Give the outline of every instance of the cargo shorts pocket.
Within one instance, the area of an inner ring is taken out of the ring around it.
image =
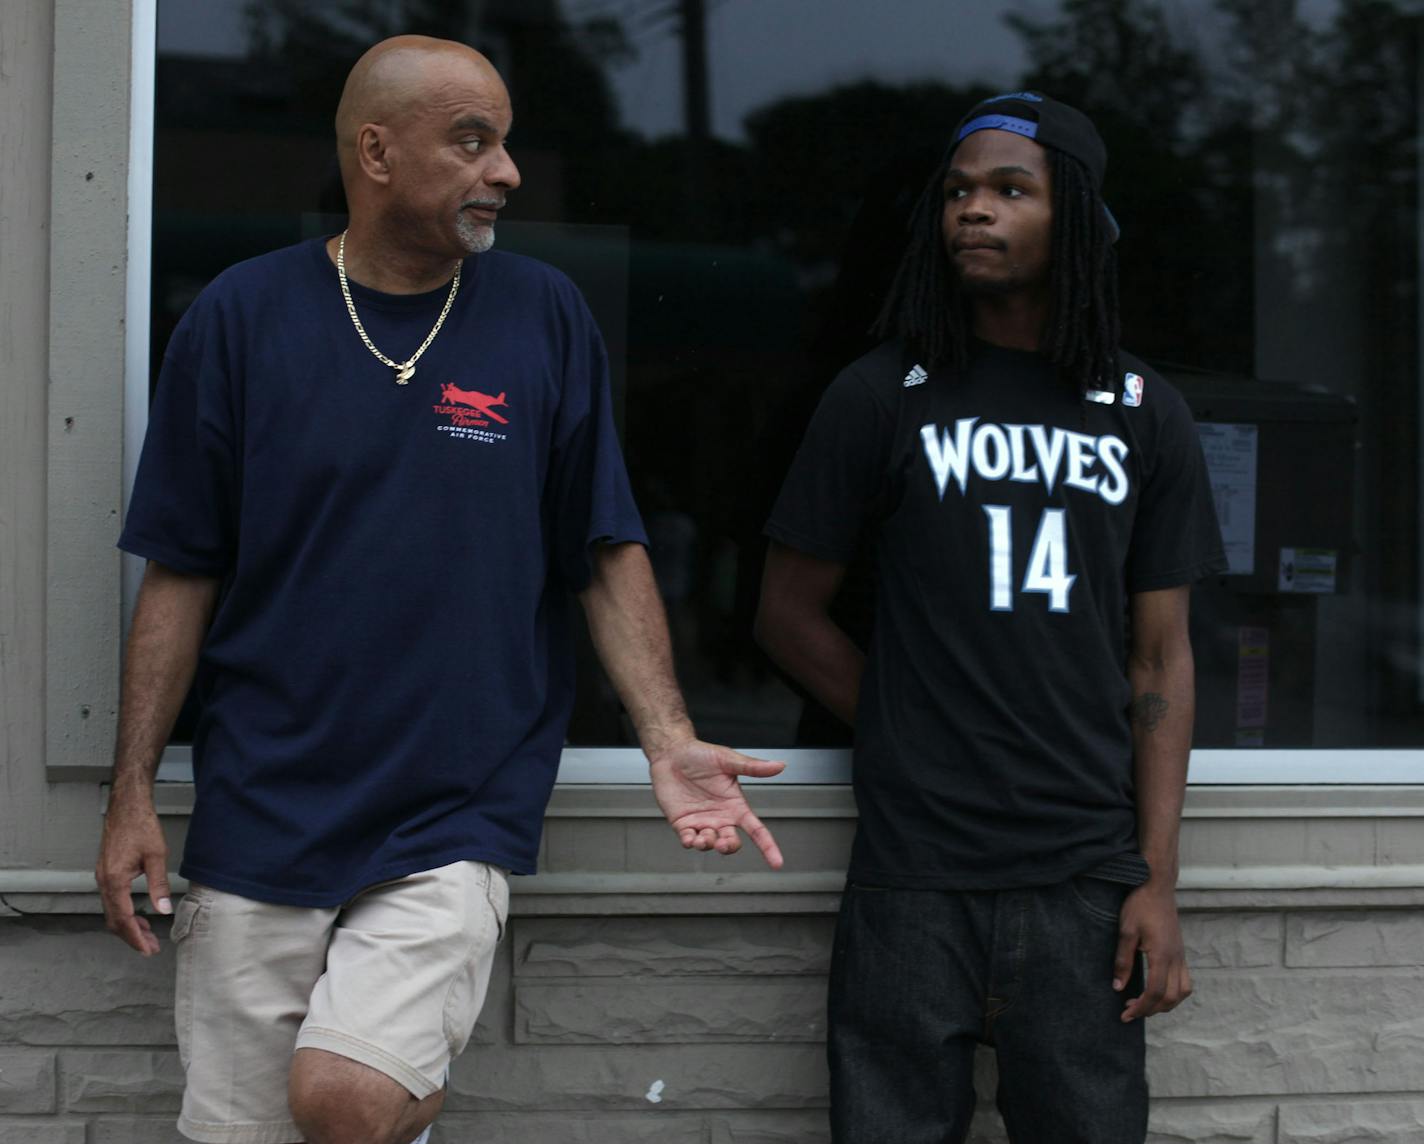
[[[170,937],[176,952],[175,1009],[175,1032],[179,1049],[180,1062],[185,1071],[190,1066],[195,1015],[194,980],[194,961],[197,955],[198,940],[207,929],[209,899],[201,887],[191,887],[176,907]]]
[[[449,986],[443,1011],[444,1033],[453,1056],[459,1054],[468,1043],[485,1002],[498,946],[504,935],[508,906],[508,887],[504,875],[494,868],[481,864],[478,888],[471,899],[478,904],[468,920],[470,935],[464,958]]]
[[[497,926],[496,942],[502,941],[506,930],[509,902],[509,892],[508,875],[501,870],[487,865],[486,896],[494,915]]]

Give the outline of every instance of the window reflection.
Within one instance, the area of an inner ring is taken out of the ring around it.
[[[1123,342],[1180,384],[1202,425],[1235,562],[1231,574],[1198,590],[1193,609],[1199,680],[1198,746],[1367,746],[1420,745],[1420,476],[1418,19],[1403,0],[1177,0],[967,3],[899,0],[893,22],[846,0],[502,0],[312,5],[293,0],[159,1],[152,361],[197,290],[225,265],[341,223],[330,119],[349,64],[374,40],[402,30],[465,39],[490,55],[510,83],[516,117],[511,145],[525,176],[498,241],[561,266],[585,289],[610,343],[627,451],[694,716],[705,735],[760,746],[845,742],[844,729],[802,704],[753,647],[749,632],[762,559],[761,524],[810,411],[830,378],[860,352],[898,256],[904,221],[961,111],[991,91],[1038,86],[1089,111],[1110,147],[1106,195],[1122,228]],[[596,746],[633,741],[588,654],[572,741]],[[854,569],[838,607],[851,631],[872,623],[869,575]]]

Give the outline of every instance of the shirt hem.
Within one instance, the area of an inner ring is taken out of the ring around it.
[[[782,525],[769,522],[763,529],[763,534],[771,539],[812,556],[841,563],[848,563],[854,556],[855,548],[844,549],[815,540]]]
[[[847,874],[847,884],[896,888],[956,891],[1001,891],[1058,885],[1076,877],[1093,874],[1097,868],[1124,856],[1138,853],[1130,845],[1095,851],[1069,864],[1037,869],[1028,869],[1010,874],[996,875],[992,873],[971,875],[942,872],[927,874],[903,874],[852,865]]]
[[[182,574],[218,578],[226,573],[225,566],[207,564],[189,559],[159,543],[155,543],[142,538],[123,535],[116,544],[120,550],[143,559],[153,561],[167,568]]]
[[[535,864],[488,850],[471,850],[439,855],[430,855],[362,873],[358,879],[337,889],[304,891],[275,887],[183,862],[178,873],[190,881],[255,901],[308,908],[337,908],[373,886],[392,881],[461,861],[476,861],[503,868],[516,875],[529,875],[535,872]]]
[[[606,520],[597,522],[590,526],[584,545],[576,561],[564,569],[565,584],[573,594],[579,595],[589,588],[593,579],[593,553],[595,548],[601,545],[636,543],[647,549],[651,546],[642,527],[626,521]]]
[[[1170,571],[1134,577],[1127,584],[1127,592],[1132,593],[1162,589],[1190,584],[1227,571],[1228,564],[1223,554],[1217,554],[1194,564]]]
[[[597,522],[590,527],[586,546],[590,548],[599,544],[639,543],[646,548],[649,544],[645,530],[640,524],[612,519]]]

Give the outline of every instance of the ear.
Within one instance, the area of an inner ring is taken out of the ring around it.
[[[388,136],[387,128],[382,125],[366,123],[358,131],[356,145],[357,156],[361,169],[366,176],[376,182],[384,184],[390,181],[390,170],[387,152]]]

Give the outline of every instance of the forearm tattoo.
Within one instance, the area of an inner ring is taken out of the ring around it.
[[[1129,707],[1129,718],[1132,723],[1149,732],[1155,731],[1169,708],[1169,703],[1162,695],[1152,692],[1146,692],[1134,697]]]

